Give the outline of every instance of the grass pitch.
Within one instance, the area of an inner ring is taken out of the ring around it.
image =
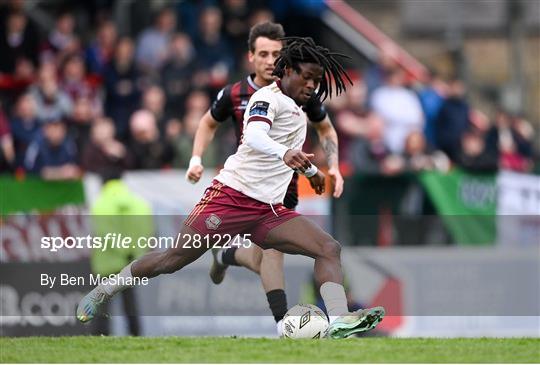
[[[185,337],[164,337],[144,338],[122,337],[32,337],[28,338],[0,338],[0,362],[5,363],[152,363],[285,363],[397,363],[536,363],[540,362],[540,339],[527,338],[515,339],[431,339],[359,338],[343,340],[290,340],[212,337],[193,338]]]

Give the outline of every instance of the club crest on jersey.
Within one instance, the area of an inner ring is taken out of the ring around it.
[[[249,111],[249,116],[256,115],[267,116],[268,112],[269,104],[268,102],[261,101],[258,101],[254,102]]]
[[[221,220],[217,215],[213,214],[211,214],[205,221],[206,227],[209,229],[213,230],[217,230],[220,225],[222,221]]]

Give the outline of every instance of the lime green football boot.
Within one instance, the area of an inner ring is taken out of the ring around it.
[[[91,321],[99,312],[101,305],[109,300],[110,296],[106,293],[98,286],[82,298],[77,307],[76,314],[77,319],[81,322],[84,323]]]
[[[333,322],[329,327],[327,337],[333,339],[339,339],[346,338],[356,333],[368,331],[376,327],[379,322],[381,322],[385,314],[384,308],[379,306],[372,308],[359,310],[340,317]]]

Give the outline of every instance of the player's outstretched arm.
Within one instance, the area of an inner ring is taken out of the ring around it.
[[[202,156],[213,139],[219,124],[211,115],[210,111],[207,111],[201,119],[196,132],[193,145],[192,156],[186,175],[187,180],[193,183],[197,183],[201,178],[204,168],[201,161]]]
[[[343,191],[344,180],[339,170],[338,141],[337,134],[328,116],[326,116],[325,119],[317,123],[312,123],[318,134],[321,144],[326,155],[327,161],[329,167],[328,174],[331,180],[333,188],[333,195],[335,198],[339,198]]]

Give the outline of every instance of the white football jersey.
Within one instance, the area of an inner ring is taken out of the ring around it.
[[[224,167],[216,177],[218,181],[252,198],[265,203],[273,204],[282,203],[293,174],[293,170],[277,157],[260,152],[248,146],[242,141],[236,153],[230,156],[226,161]],[[306,115],[293,99],[283,94],[278,84],[276,82],[260,89],[253,94],[250,99],[244,115],[243,127],[244,131],[248,123],[256,121],[269,123],[270,127],[268,134],[273,140],[291,149],[302,149],[306,137],[307,125]]]

